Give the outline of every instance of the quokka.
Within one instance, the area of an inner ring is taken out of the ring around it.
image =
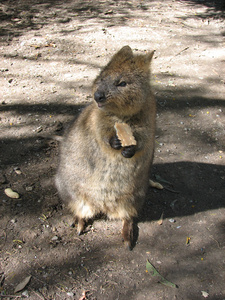
[[[58,169],[56,176],[56,186],[62,199],[69,207],[78,223],[78,234],[82,233],[85,228],[86,221],[102,212],[112,219],[121,219],[123,223],[122,236],[126,246],[131,249],[133,245],[133,221],[143,205],[149,184],[150,171],[153,159],[155,130],[156,107],[155,100],[150,85],[150,65],[153,55],[153,51],[143,55],[134,55],[129,46],[125,46],[114,55],[111,60],[96,78],[93,84],[93,100],[81,113],[70,129],[65,135],[61,144],[60,157]],[[128,125],[137,144],[124,146],[118,136],[115,125],[120,123]]]

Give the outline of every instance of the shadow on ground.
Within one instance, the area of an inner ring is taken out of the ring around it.
[[[31,4],[26,1],[19,1],[17,2],[8,0],[10,1],[4,1],[0,8],[0,19],[3,23],[0,31],[0,35],[7,37],[9,42],[13,37],[21,35],[25,32],[31,30],[38,30],[44,26],[55,23],[68,24],[72,19],[76,18],[82,22],[86,20],[98,20],[98,22],[102,22],[110,26],[114,26],[116,24],[122,26],[125,24],[127,19],[133,17],[133,10],[137,9],[140,10],[148,10],[144,3],[122,1],[118,2],[106,1],[74,1],[68,0],[63,2],[58,0],[52,1],[38,1],[34,0]],[[5,26],[4,22],[10,22],[11,27]],[[79,30],[79,28],[75,28],[75,30]],[[145,3],[148,4],[149,1]]]
[[[62,208],[53,186],[48,183],[48,188],[38,187],[35,182],[35,188],[32,193],[26,192],[27,195],[22,195],[22,201],[12,200],[4,203],[5,214],[3,220],[8,220],[4,225],[5,234],[2,240],[2,257],[5,261],[10,256],[11,261],[16,254],[17,260],[14,264],[13,278],[7,276],[8,292],[12,293],[12,288],[17,283],[27,274],[33,275],[28,290],[34,296],[52,295],[55,299],[62,297],[60,293],[66,293],[68,289],[78,296],[82,289],[91,290],[93,296],[101,290],[102,297],[98,295],[98,299],[103,299],[108,295],[113,300],[118,292],[123,299],[128,296],[133,299],[152,284],[151,293],[166,292],[167,288],[157,284],[157,281],[145,272],[145,262],[148,257],[155,257],[163,263],[162,267],[158,266],[161,273],[179,286],[178,291],[172,289],[172,294],[185,298],[186,289],[191,287],[193,279],[197,288],[201,289],[202,281],[211,282],[219,279],[220,263],[214,259],[221,250],[225,229],[221,208],[224,208],[223,196],[225,192],[224,180],[225,176],[225,166],[187,162],[177,163],[155,164],[153,168],[154,175],[160,175],[160,180],[167,180],[163,184],[167,189],[161,191],[150,189],[146,201],[143,211],[138,221],[139,233],[137,244],[131,253],[123,248],[119,232],[120,222],[114,222],[101,219],[94,222],[85,235],[77,238],[75,229],[68,226],[67,211]],[[207,226],[211,238],[201,235],[201,228]],[[196,291],[191,289],[190,294],[191,299],[199,299],[199,295]],[[211,264],[217,265],[218,273],[212,273]],[[191,244],[187,246],[185,242],[187,236],[191,236]],[[157,222],[163,214],[163,223],[160,227]],[[43,168],[38,173],[39,178],[44,176]],[[209,222],[210,218],[213,214],[218,216]],[[117,270],[120,269],[121,276],[118,280]],[[137,280],[131,275],[134,271],[137,275]],[[213,299],[222,299],[215,293]],[[38,203],[38,199],[42,199],[42,203]],[[200,263],[204,259],[208,263]],[[6,253],[4,249],[11,249]],[[175,223],[170,223],[171,218]],[[12,237],[12,228],[14,232]]]
[[[152,176],[166,187],[162,191],[149,189],[144,208],[138,220],[139,232],[137,243],[132,252],[127,252],[123,247],[120,237],[121,224],[115,221],[97,220],[87,230],[87,234],[77,238],[75,229],[71,227],[70,216],[58,197],[53,181],[58,159],[58,142],[49,138],[54,134],[63,135],[72,120],[82,108],[80,105],[62,104],[64,99],[59,95],[51,94],[52,104],[22,104],[23,98],[21,93],[21,103],[13,104],[1,103],[0,110],[7,115],[25,117],[25,123],[9,123],[6,119],[0,144],[0,180],[1,186],[0,227],[1,257],[6,275],[4,288],[8,294],[13,292],[15,286],[21,279],[30,274],[32,278],[28,289],[32,299],[60,299],[68,297],[67,292],[72,292],[79,299],[83,290],[90,290],[90,299],[142,299],[149,296],[149,289],[153,299],[188,299],[200,299],[202,290],[210,290],[211,299],[225,299],[222,294],[224,282],[221,257],[224,245],[224,213],[225,169],[219,151],[224,151],[223,134],[223,125],[224,117],[217,111],[224,110],[225,103],[224,99],[211,99],[202,92],[211,83],[224,85],[219,76],[207,78],[200,87],[191,88],[187,86],[168,87],[164,85],[156,87],[158,107],[158,125],[156,141],[156,157],[152,172]],[[125,25],[127,18],[135,17],[132,11],[136,9],[145,12],[152,1],[132,2],[102,2],[97,7],[95,1],[50,1],[37,1],[29,2],[2,1],[0,15],[2,23],[1,35],[4,41],[10,42],[15,36],[19,36],[30,30],[36,30],[53,23],[68,24],[72,18],[78,18],[81,23],[86,20],[96,19],[104,25]],[[146,258],[152,259],[153,263],[166,278],[179,285],[179,290],[170,290],[159,284],[145,272]],[[207,13],[189,17],[198,18],[213,17],[223,18],[224,9],[217,5],[223,2],[201,1],[208,9]],[[207,45],[218,45],[218,41],[206,36],[193,36],[190,41],[200,40]],[[4,193],[5,187],[10,187],[22,196],[19,200],[7,198]],[[175,74],[169,74],[156,74],[161,80],[178,79]],[[69,60],[73,64],[90,65],[96,69],[99,65],[81,61]],[[19,135],[14,133],[21,128],[27,133]],[[75,82],[62,83],[72,88]],[[159,226],[158,221],[163,214],[163,224]],[[19,55],[15,59],[30,59]],[[46,84],[51,83],[51,79],[46,78]],[[188,1],[197,5],[200,1]],[[41,127],[33,127],[39,122]],[[12,58],[5,53],[5,58]],[[78,26],[74,31],[80,31]],[[36,121],[36,114],[40,120]]]
[[[58,157],[58,142],[45,138],[41,135],[62,134],[74,116],[78,114],[81,106],[54,103],[49,105],[2,105],[0,110],[20,115],[34,112],[43,116],[51,114],[64,114],[64,120],[61,127],[52,121],[52,125],[43,119],[43,132],[33,132],[26,138],[5,138],[1,140],[1,196],[3,200],[0,211],[2,228],[1,239],[2,258],[6,263],[9,258],[14,268],[12,277],[7,275],[6,285],[8,293],[12,293],[16,283],[28,274],[32,275],[29,291],[34,299],[51,295],[55,299],[59,299],[69,291],[73,291],[77,298],[85,288],[91,291],[93,300],[95,294],[101,299],[109,298],[115,300],[119,293],[122,300],[128,297],[134,299],[148,289],[149,281],[153,284],[151,292],[156,295],[167,292],[166,287],[157,284],[145,271],[145,261],[149,253],[164,263],[160,271],[173,282],[179,285],[179,291],[169,291],[173,295],[185,299],[186,290],[190,289],[190,299],[200,299],[196,289],[201,290],[202,282],[218,281],[217,291],[221,291],[219,275],[212,272],[210,263],[219,270],[221,266],[214,258],[220,255],[224,233],[224,223],[222,217],[222,210],[224,206],[223,196],[225,192],[225,169],[224,165],[187,161],[167,162],[168,153],[160,152],[162,163],[155,163],[152,171],[153,177],[164,185],[164,191],[149,189],[144,208],[138,221],[139,233],[137,244],[130,254],[124,249],[120,237],[120,222],[107,221],[102,219],[94,221],[93,226],[89,227],[86,234],[78,238],[75,229],[69,226],[70,217],[60,201],[53,183]],[[176,102],[162,103],[165,99],[158,94],[157,98],[159,107],[158,112],[162,117],[169,112],[177,124],[180,120],[179,114],[186,108],[185,98],[178,98]],[[214,108],[224,106],[224,101],[193,97],[188,99],[191,109]],[[4,195],[4,188],[9,186],[20,193],[21,200],[9,199]],[[169,125],[161,120],[158,126],[159,135],[164,138]],[[182,136],[178,125],[170,139],[176,145],[178,136]],[[211,238],[202,236],[201,230],[207,226]],[[203,149],[207,148],[208,137],[201,139],[200,144]],[[188,249],[184,241],[191,234],[191,243]],[[163,213],[164,222],[162,226],[156,225]],[[211,295],[216,299],[220,299],[221,294],[215,291]],[[193,139],[191,135],[179,142],[182,144]],[[188,95],[188,89],[179,89],[179,93]],[[201,258],[206,259],[207,263],[201,264]],[[133,272],[137,273],[137,278],[130,276]],[[194,280],[196,288],[191,290]],[[122,273],[118,279],[118,269]],[[176,223],[169,223],[171,218]],[[198,136],[202,136],[199,128]],[[11,128],[4,128],[10,132]],[[196,133],[197,128],[192,126]]]
[[[187,2],[191,3],[192,5],[195,4],[199,5],[203,5],[207,7],[208,7],[208,11],[210,14],[210,12],[215,15],[215,13],[222,12],[224,12],[225,8],[225,4],[223,0],[191,0],[184,0]]]
[[[134,10],[147,11],[151,5],[155,5],[155,1],[122,1],[118,2],[106,1],[75,1],[67,0],[63,2],[58,0],[50,1],[41,1],[33,0],[32,2],[22,1],[17,2],[9,0],[3,0],[0,6],[0,19],[2,23],[0,30],[0,36],[2,37],[2,41],[10,42],[13,38],[21,35],[25,32],[31,30],[39,30],[44,26],[55,23],[64,24],[69,24],[71,20],[75,18],[83,22],[87,20],[96,20],[103,23],[107,26],[112,26],[117,25],[124,26],[128,19],[139,17],[135,15]],[[206,12],[193,15],[187,15],[187,18],[198,18],[207,19],[212,17],[221,19],[224,18],[224,1],[215,1],[187,0],[191,5],[198,4],[204,5],[208,8]],[[79,26],[72,30],[76,31],[79,30]],[[72,32],[66,30],[65,32]]]

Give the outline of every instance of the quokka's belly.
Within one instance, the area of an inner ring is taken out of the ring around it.
[[[109,218],[127,219],[136,216],[138,210],[142,204],[145,195],[146,187],[144,176],[147,176],[137,167],[129,167],[125,165],[115,164],[113,167],[112,163],[106,163],[103,169],[99,168],[97,172],[90,173],[86,180],[81,182],[76,182],[76,184],[71,192],[72,200],[69,205],[72,211],[81,218],[89,218],[101,212],[107,214]],[[142,184],[140,186],[140,175],[141,177]]]

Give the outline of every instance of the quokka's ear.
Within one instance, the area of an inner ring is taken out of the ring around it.
[[[144,55],[137,56],[137,66],[142,70],[146,72],[149,72],[149,69],[151,61],[155,51],[152,51]]]
[[[152,59],[155,52],[155,50],[154,50],[150,52],[145,55],[145,60],[147,65],[148,63],[148,67]]]
[[[114,58],[118,58],[121,57],[125,58],[129,58],[133,57],[133,53],[131,48],[129,48],[131,47],[127,45],[123,47],[114,55]]]

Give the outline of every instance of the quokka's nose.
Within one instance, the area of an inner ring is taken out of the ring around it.
[[[94,98],[96,102],[104,102],[106,100],[105,93],[101,91],[96,91],[94,94]]]

